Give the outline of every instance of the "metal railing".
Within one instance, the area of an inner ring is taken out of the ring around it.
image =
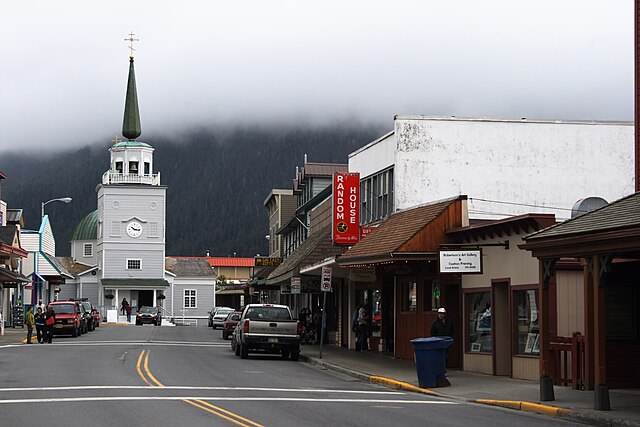
[[[153,185],[157,186],[160,185],[160,173],[154,174],[141,175],[133,174],[126,174],[110,171],[108,171],[103,174],[102,180],[102,184],[106,185],[113,184],[144,184]]]

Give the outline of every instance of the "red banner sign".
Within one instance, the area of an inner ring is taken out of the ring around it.
[[[359,213],[360,205],[360,194],[359,196],[360,184],[359,173],[349,173],[335,172],[333,179],[333,205],[332,228],[333,243],[338,244],[353,245],[358,242],[360,233],[360,217]]]

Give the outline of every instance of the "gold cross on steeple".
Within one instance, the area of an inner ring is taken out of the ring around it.
[[[129,33],[129,38],[124,39],[124,40],[129,42],[129,49],[131,50],[130,57],[134,58],[133,57],[133,53],[135,50],[133,46],[133,42],[135,41],[139,41],[139,39],[132,37],[135,35],[131,30],[131,33]]]
[[[116,144],[120,142],[122,142],[122,140],[119,140],[117,133],[115,136],[115,139],[111,141],[114,142]]]

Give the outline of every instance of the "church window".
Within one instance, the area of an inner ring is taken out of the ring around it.
[[[130,161],[129,164],[129,173],[132,174],[138,174],[138,162],[136,161]]]
[[[145,175],[149,175],[150,173],[150,162],[144,162],[144,173]]]
[[[93,244],[91,243],[85,243],[83,246],[83,256],[86,257],[92,257],[93,255]]]
[[[140,270],[141,268],[141,260],[139,259],[127,259],[127,269],[130,270]]]
[[[197,291],[193,289],[185,289],[184,292],[184,308],[197,308]]]
[[[119,161],[115,163],[115,169],[117,173],[123,173],[123,162],[121,161]]]

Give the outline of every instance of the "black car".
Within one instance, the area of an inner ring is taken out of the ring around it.
[[[86,319],[86,323],[88,331],[93,331],[96,327],[96,319],[94,313],[94,309],[89,301],[80,301],[80,305],[82,305],[85,311],[83,315]]]
[[[136,325],[141,325],[145,323],[153,324],[157,326],[161,325],[162,318],[161,313],[159,307],[146,307],[146,306],[139,309],[136,315]]]

